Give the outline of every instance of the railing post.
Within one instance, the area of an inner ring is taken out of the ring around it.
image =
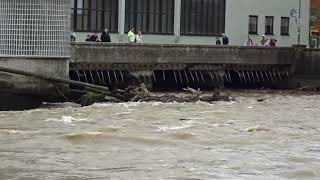
[[[174,36],[176,37],[175,42],[177,43],[179,41],[180,35],[180,22],[181,18],[180,20],[181,8],[181,0],[175,0],[174,9]]]
[[[125,24],[125,1],[127,0],[119,0],[118,18],[118,29],[119,37],[119,41],[123,41],[124,40]]]

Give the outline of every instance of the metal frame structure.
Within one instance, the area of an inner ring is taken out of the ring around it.
[[[111,32],[115,33],[118,32],[118,12],[119,0],[72,0],[71,2],[72,8],[72,27],[74,31],[81,32],[89,32],[87,31],[96,32],[102,32],[106,28]]]
[[[0,57],[35,57],[39,58],[46,57],[69,57],[70,51],[69,47],[70,35],[70,18],[71,0],[0,0]]]

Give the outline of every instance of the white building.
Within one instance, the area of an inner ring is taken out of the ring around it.
[[[215,37],[224,33],[229,37],[230,45],[243,45],[249,34],[255,44],[260,45],[261,36],[265,34],[267,38],[273,38],[278,40],[277,46],[290,46],[298,43],[298,30],[295,18],[290,16],[290,11],[295,8],[298,12],[300,0],[90,0],[72,0],[72,19],[73,23],[72,26],[77,35],[77,41],[84,41],[88,34],[94,32],[100,32],[107,27],[111,33],[112,42],[126,42],[127,38],[126,34],[130,26],[137,30],[141,30],[144,35],[144,43],[195,44],[215,44],[216,39]],[[308,44],[309,34],[310,0],[301,0],[301,44]]]

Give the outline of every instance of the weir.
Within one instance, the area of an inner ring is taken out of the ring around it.
[[[120,87],[136,80],[144,82],[150,87],[164,89],[180,88],[188,86],[200,88],[229,87],[276,87],[279,83],[289,80],[294,76],[298,54],[295,48],[287,47],[272,48],[256,47],[220,46],[190,45],[136,44],[102,43],[71,43],[70,77],[71,79],[109,87]]]

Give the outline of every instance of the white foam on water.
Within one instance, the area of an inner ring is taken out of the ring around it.
[[[133,122],[138,121],[136,119],[126,118],[125,118],[120,121],[126,121]]]
[[[126,103],[119,103],[118,105],[128,108],[131,107],[136,107],[144,103],[138,102],[128,102]]]
[[[205,105],[210,104],[208,102],[198,101],[196,101],[195,104],[200,105],[198,104],[202,105]]]
[[[25,132],[21,131],[10,129],[0,129],[0,134],[21,134]]]
[[[56,118],[49,118],[44,121],[47,122],[62,122],[68,124],[72,124],[73,122],[88,121],[87,119],[78,119],[71,116],[62,116],[60,119]]]
[[[218,105],[233,105],[238,103],[235,101],[216,101],[215,104]],[[211,104],[210,103],[210,105],[211,105]]]
[[[65,134],[64,136],[68,138],[81,138],[93,136],[97,136],[105,134],[103,132],[95,131],[89,131],[87,132],[71,133]]]
[[[247,132],[266,132],[271,131],[271,130],[265,127],[263,127],[259,125],[256,126],[247,128],[247,129],[244,130]]]
[[[161,132],[165,132],[169,130],[176,130],[187,129],[193,127],[193,122],[191,121],[187,121],[186,123],[180,126],[170,126],[172,127],[166,126],[158,127],[160,133]]]
[[[219,127],[230,126],[231,124],[226,123],[218,124],[220,123],[215,123],[210,126],[212,127]]]
[[[158,106],[164,103],[158,102],[153,102],[152,101],[151,106]]]
[[[86,134],[91,135],[100,135],[104,133],[100,132],[85,132]]]
[[[114,113],[110,115],[113,116],[126,115],[133,113],[129,111],[125,111],[125,112]]]
[[[115,105],[111,103],[95,103],[91,106],[96,107],[109,107]]]

